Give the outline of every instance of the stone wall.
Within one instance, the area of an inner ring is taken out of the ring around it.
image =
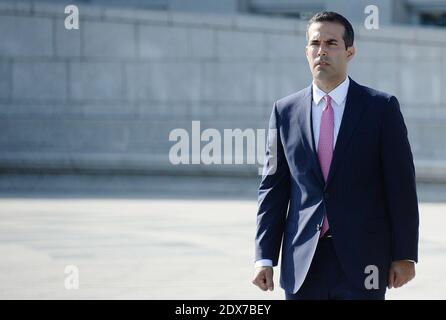
[[[66,30],[64,26],[64,5],[40,2],[0,2],[0,128],[0,167],[2,172],[106,172],[148,174],[217,174],[256,175],[258,165],[172,165],[167,154],[174,143],[169,140],[169,133],[176,128],[191,130],[192,120],[200,120],[201,129],[214,128],[223,133],[223,129],[266,128],[273,101],[309,85],[311,78],[304,53],[305,39],[305,23],[291,19],[230,15],[195,14],[100,7],[80,5],[80,30]],[[446,78],[446,39],[443,31],[408,27],[384,27],[379,30],[365,30],[360,26],[355,26],[357,55],[351,65],[350,74],[356,81],[394,94],[399,98],[408,127],[419,179],[446,181]]]

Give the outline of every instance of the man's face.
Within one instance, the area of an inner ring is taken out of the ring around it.
[[[344,39],[343,41],[344,30],[344,26],[338,23],[330,22],[318,22],[310,25],[308,32],[308,42],[305,50],[310,69],[313,75],[313,78],[322,81],[327,81],[341,79],[346,76],[347,70],[347,63],[350,61],[354,54],[354,48],[350,47],[346,49]]]

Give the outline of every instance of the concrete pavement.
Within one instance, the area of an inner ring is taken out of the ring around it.
[[[283,299],[283,292],[278,286],[279,269],[275,269],[275,292],[261,292],[250,283],[253,270],[253,240],[255,223],[257,179],[229,179],[177,177],[151,177],[146,180],[116,178],[111,185],[109,178],[87,178],[80,182],[72,177],[49,177],[44,182],[34,177],[9,177],[0,179],[0,299]],[[446,225],[446,200],[442,202],[444,186],[419,186],[421,219],[420,234],[420,262],[417,266],[417,278],[401,289],[388,291],[387,299],[446,299],[446,282],[442,274],[446,268],[446,238],[443,225]],[[75,265],[79,271],[79,289],[65,289],[65,281],[71,274],[64,273],[66,265]]]

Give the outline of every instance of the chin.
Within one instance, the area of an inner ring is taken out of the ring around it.
[[[318,79],[324,79],[329,78],[329,74],[325,71],[323,70],[316,70],[313,72],[313,76]]]

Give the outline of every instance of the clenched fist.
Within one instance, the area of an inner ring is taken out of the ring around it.
[[[274,290],[273,275],[273,268],[271,267],[257,267],[255,270],[254,276],[252,282],[253,284],[257,286],[264,291],[268,290],[272,291]]]
[[[415,263],[411,261],[402,260],[392,262],[389,272],[388,287],[389,289],[394,288],[398,288],[402,286],[411,280],[415,277]]]

